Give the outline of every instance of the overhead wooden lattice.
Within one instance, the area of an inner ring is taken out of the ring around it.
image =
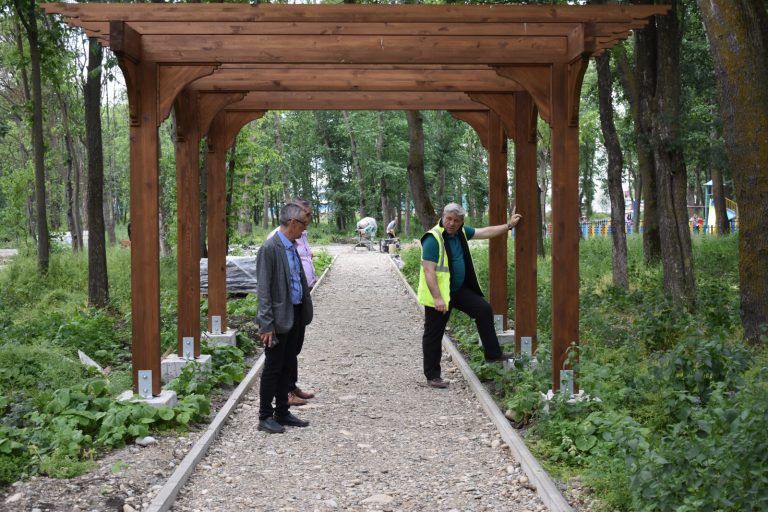
[[[665,6],[573,6],[335,5],[207,4],[92,4],[58,3],[42,5],[48,13],[62,14],[69,24],[79,27],[106,46],[135,62],[150,61],[165,65],[215,65],[214,72],[189,84],[189,90],[254,92],[238,104],[227,108],[285,109],[330,108],[483,110],[488,107],[469,98],[467,93],[507,93],[529,89],[545,119],[549,116],[548,92],[542,80],[547,70],[537,68],[597,55],[628,36],[630,30],[644,26],[649,16],[666,12]]]
[[[500,224],[507,221],[507,137],[515,140],[515,198],[523,217],[515,237],[515,343],[519,351],[522,337],[535,349],[537,328],[536,221],[537,196],[536,123],[538,114],[551,125],[552,179],[552,356],[553,388],[557,390],[573,363],[568,348],[579,339],[579,232],[574,223],[578,216],[578,111],[581,83],[588,59],[617,44],[654,15],[667,13],[669,6],[383,5],[105,4],[56,3],[42,5],[48,13],[60,15],[115,52],[127,81],[131,129],[132,317],[134,388],[140,371],[152,371],[152,394],[160,393],[159,204],[158,124],[175,108],[178,221],[179,312],[177,324],[179,355],[184,337],[195,339],[195,357],[199,355],[200,321],[199,280],[199,141],[204,135],[208,140],[207,175],[209,274],[208,316],[226,326],[226,218],[225,153],[240,128],[268,110],[404,109],[445,109],[474,127],[488,153],[489,224]],[[507,241],[497,237],[489,242],[489,297],[494,313],[507,317]]]

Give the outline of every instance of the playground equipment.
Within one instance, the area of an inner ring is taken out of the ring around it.
[[[359,221],[358,221],[356,229],[358,240],[354,248],[363,247],[367,248],[369,250],[373,250],[373,240],[376,234],[377,228],[376,220],[370,217],[365,217]]]
[[[704,184],[705,190],[705,216],[704,233],[715,233],[717,228],[717,222],[716,213],[712,191],[713,182],[711,180]],[[736,231],[738,220],[738,204],[733,200],[726,198],[726,214],[732,231]]]

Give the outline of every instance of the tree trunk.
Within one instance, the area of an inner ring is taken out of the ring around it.
[[[736,199],[739,204],[739,264],[741,303],[741,318],[746,340],[753,344],[759,344],[768,322],[768,214],[768,100],[768,16],[763,0],[698,0],[715,65],[726,149],[732,170]]]
[[[679,0],[673,0],[671,14],[657,19],[658,63],[657,85],[654,101],[654,113],[652,127],[654,157],[657,165],[657,189],[658,193],[661,248],[665,290],[675,304],[693,311],[695,300],[695,288],[691,241],[689,228],[686,196],[687,174],[680,144],[680,68],[679,63],[681,36],[678,18]]]
[[[284,159],[284,149],[281,135],[280,114],[277,112],[273,112],[273,121],[275,142],[275,146],[282,159]],[[285,165],[281,165],[279,175],[280,181],[282,188],[282,196],[284,204],[291,200],[288,179],[288,174]]]
[[[200,157],[200,165],[199,172],[200,188],[199,192],[200,202],[200,258],[208,258],[207,247],[207,211],[208,207],[207,194],[207,151],[202,151]]]
[[[404,206],[405,222],[404,227],[406,236],[411,237],[411,223],[410,225],[411,217],[411,201],[410,184],[406,185]]]
[[[241,203],[238,216],[237,229],[237,233],[240,235],[250,235],[252,232],[252,220],[253,214],[252,199],[249,192],[249,175],[247,172],[242,178],[240,183],[241,191]]]
[[[45,150],[43,138],[42,84],[41,71],[41,58],[38,37],[38,28],[35,2],[29,2],[26,6],[22,0],[13,0],[18,15],[27,33],[30,57],[31,73],[32,105],[32,132],[33,154],[35,173],[35,201],[38,269],[43,275],[48,272],[49,264],[50,246],[46,204],[45,161]]]
[[[408,175],[416,214],[425,230],[429,229],[436,224],[438,217],[427,192],[424,173],[424,143],[423,120],[420,111],[416,110],[406,111],[408,124],[409,138]]]
[[[611,205],[612,238],[613,246],[612,263],[613,277],[613,285],[625,289],[629,288],[625,223],[625,203],[622,185],[623,154],[614,123],[612,97],[612,82],[610,66],[610,55],[607,51],[596,59],[598,79],[599,111],[602,131],[608,156],[608,165],[607,172],[608,188]]]
[[[473,142],[468,151],[467,174],[467,203],[470,217],[474,222],[478,217],[477,200],[474,186],[472,186],[477,180],[476,176],[477,174],[477,158],[475,157],[474,150],[475,146]]]
[[[262,227],[265,229],[270,229],[270,203],[269,180],[269,166],[265,164],[264,168],[264,172],[262,182],[262,188],[264,209]]]
[[[233,229],[234,217],[232,203],[233,203],[234,189],[234,180],[236,164],[236,137],[228,153],[229,158],[227,163],[226,176],[227,183],[225,216],[226,220],[226,240],[225,238],[226,247],[228,248],[230,244],[230,239]]]
[[[538,159],[538,177],[541,184],[538,188],[538,201],[539,211],[538,209],[539,221],[540,243],[538,249],[538,254],[541,258],[546,256],[546,249],[544,243],[544,239],[547,232],[546,207],[546,201],[549,184],[547,169],[551,167],[551,150],[549,144],[539,144],[537,157]]]
[[[104,189],[104,214],[106,230],[109,243],[111,245],[117,244],[117,239],[115,229],[115,198],[113,194],[114,188],[115,164],[113,145],[108,151],[107,165],[108,173]],[[114,137],[114,125],[112,122],[112,113],[114,109],[110,109],[109,96],[107,94],[107,101],[105,106],[106,114],[108,141]]]
[[[364,180],[362,168],[358,154],[356,141],[351,123],[349,117],[347,110],[342,110],[341,113],[345,123],[350,141],[350,151],[352,163],[357,180],[358,200],[358,215],[360,219],[366,217]]]
[[[62,114],[62,120],[66,150],[67,155],[65,159],[66,168],[65,185],[65,198],[67,205],[67,220],[69,230],[71,234],[72,248],[73,252],[78,252],[83,249],[82,227],[79,223],[78,208],[79,174],[77,170],[79,167],[76,161],[77,156],[71,131],[69,121],[69,109],[65,99],[60,91],[55,92]]]
[[[101,68],[103,52],[102,47],[96,38],[90,37],[89,44],[88,72],[84,90],[85,124],[87,140],[88,165],[87,212],[89,232],[88,257],[88,301],[91,306],[102,308],[108,305],[109,297],[104,220],[103,179],[103,155],[101,121]]]
[[[437,132],[436,137],[438,141],[438,158],[436,163],[437,169],[438,179],[436,195],[436,200],[438,205],[444,205],[448,202],[445,197],[446,187],[446,167],[445,156],[449,148],[446,147],[446,137],[444,133],[445,129],[446,115],[445,111],[436,111],[436,128]]]
[[[635,66],[633,70],[625,58],[619,58],[620,77],[630,103],[630,107],[634,123],[636,146],[641,185],[640,194],[643,201],[643,239],[644,257],[647,264],[653,264],[661,261],[661,248],[659,228],[659,217],[656,178],[656,165],[651,145],[651,125],[652,99],[656,86],[656,60],[657,56],[656,45],[656,18],[650,20],[645,30],[635,30]],[[646,0],[638,3],[650,4],[654,2]],[[636,223],[641,219],[637,214]]]
[[[544,234],[546,230],[544,223],[543,208],[542,204],[543,193],[541,187],[537,184],[537,223],[538,229],[537,244],[537,253],[538,257],[544,258],[546,255],[544,241]]]
[[[386,181],[383,169],[384,164],[383,160],[384,148],[384,133],[385,129],[383,119],[383,113],[378,111],[377,120],[377,126],[378,130],[375,148],[377,165],[379,166],[379,180],[381,209],[383,222],[385,229],[393,217],[387,192]]]

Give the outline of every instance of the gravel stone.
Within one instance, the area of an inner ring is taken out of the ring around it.
[[[314,294],[315,318],[307,330],[304,348],[299,357],[300,387],[317,392],[307,406],[291,408],[292,413],[311,422],[308,428],[288,428],[285,434],[268,434],[258,431],[258,384],[248,392],[253,408],[244,408],[232,419],[180,493],[172,510],[244,511],[261,510],[399,510],[521,511],[535,509],[542,504],[534,491],[507,479],[508,467],[518,466],[508,450],[501,450],[497,433],[459,372],[451,372],[452,385],[446,389],[427,388],[422,371],[421,339],[423,318],[384,254],[356,249],[342,253]],[[453,364],[445,357],[444,369]]]

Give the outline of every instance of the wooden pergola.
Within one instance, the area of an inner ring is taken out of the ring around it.
[[[109,4],[43,3],[46,13],[62,15],[68,24],[79,27],[116,53],[127,84],[130,118],[130,179],[132,327],[134,389],[139,392],[138,371],[151,370],[151,394],[160,394],[159,178],[158,125],[174,110],[176,118],[176,151],[178,211],[178,352],[192,337],[195,357],[200,357],[199,196],[199,142],[207,136],[209,288],[208,331],[214,318],[226,330],[225,154],[242,126],[271,110],[378,110],[441,109],[472,125],[489,154],[489,223],[498,224],[507,221],[507,138],[514,139],[516,205],[523,218],[515,236],[515,339],[518,352],[523,338],[535,351],[537,306],[537,237],[536,126],[538,114],[552,127],[552,355],[553,389],[560,389],[562,376],[574,384],[567,351],[579,339],[578,120],[580,88],[589,59],[626,38],[631,30],[645,26],[648,16],[667,13],[668,6],[563,6],[172,4]],[[495,313],[507,316],[507,244],[504,238],[490,241],[490,301]]]

